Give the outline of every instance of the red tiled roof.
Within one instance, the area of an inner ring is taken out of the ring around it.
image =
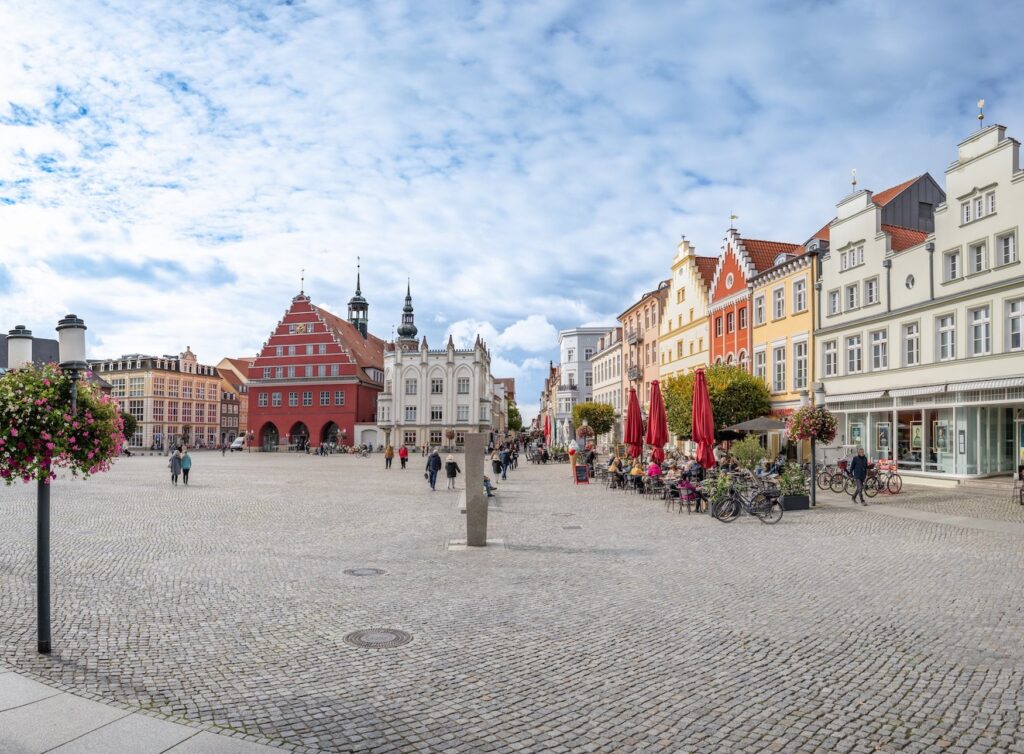
[[[247,376],[250,363],[254,360],[254,357],[244,358],[234,358],[228,357],[227,360],[238,374],[244,377]]]
[[[876,194],[873,194],[872,199],[876,205],[883,207],[895,198],[906,189],[917,181],[922,176],[917,176],[896,186],[890,188]]]
[[[706,289],[710,289],[718,262],[719,257],[708,257],[696,256],[695,261],[698,271]]]
[[[890,235],[891,239],[891,249],[895,252],[902,251],[917,245],[922,244],[929,234],[925,232],[894,225],[882,224],[882,230]]]
[[[320,307],[312,306],[313,310],[322,317],[326,324],[336,332],[343,345],[350,351],[361,369],[374,368],[383,370],[383,361],[384,341],[371,334],[364,339],[357,329],[349,322]]]
[[[804,253],[804,246],[790,243],[741,238],[744,247],[755,269],[756,273],[764,272],[774,266],[777,256],[783,253],[797,255]]]
[[[830,226],[833,220],[828,221],[822,228],[811,236],[809,240],[816,240],[830,241]]]

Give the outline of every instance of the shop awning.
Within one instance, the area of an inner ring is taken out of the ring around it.
[[[946,392],[947,386],[943,385],[920,386],[916,387],[895,389],[889,389],[889,395],[893,398],[942,393]]]
[[[1010,378],[1006,378],[949,384],[946,388],[950,391],[962,391],[977,390],[996,389],[1012,387],[1020,387],[1024,386],[1024,377],[1014,377]]]
[[[886,391],[882,390],[878,391],[839,395],[825,395],[825,404],[843,402],[859,401],[868,400],[874,400],[883,397]]]

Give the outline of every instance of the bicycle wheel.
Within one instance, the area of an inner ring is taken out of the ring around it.
[[[712,510],[714,517],[724,523],[729,523],[735,520],[739,514],[739,503],[731,497],[716,503]]]
[[[834,493],[838,494],[843,492],[846,478],[842,473],[837,473],[832,475],[829,486],[830,490]]]
[[[898,494],[902,488],[902,479],[899,474],[893,473],[890,476],[887,482],[887,489],[890,494]]]
[[[831,474],[826,470],[822,470],[817,473],[816,483],[819,489],[824,490],[829,489],[831,480]]]
[[[754,514],[763,524],[773,524],[781,520],[783,513],[783,508],[778,498],[765,495],[761,495],[754,499],[751,506]]]
[[[873,498],[878,494],[879,490],[883,485],[877,477],[870,477],[865,481],[864,488],[864,492],[867,497]]]

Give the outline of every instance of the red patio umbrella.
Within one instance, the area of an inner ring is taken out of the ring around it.
[[[544,421],[543,433],[545,440],[545,444],[550,444],[551,427],[550,418],[550,414],[545,414]]]
[[[644,441],[643,424],[639,401],[635,389],[631,387],[630,389],[623,439],[624,443],[628,446],[628,456],[634,458],[641,456]]]
[[[691,438],[697,445],[697,459],[703,468],[707,469],[712,468],[715,464],[713,449],[715,441],[715,429],[713,413],[708,392],[704,370],[697,369],[695,376],[692,405],[691,430]]]
[[[645,438],[646,444],[653,446],[652,457],[655,462],[660,463],[664,460],[664,446],[668,440],[668,431],[665,407],[658,380],[652,380],[651,387],[650,412]]]

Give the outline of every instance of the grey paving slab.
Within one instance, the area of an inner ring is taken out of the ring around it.
[[[281,749],[263,745],[243,740],[210,733],[204,731],[169,749],[167,754],[281,754]]]
[[[595,486],[574,487],[566,465],[523,466],[511,472],[490,504],[488,537],[505,545],[457,553],[444,548],[467,532],[457,492],[430,494],[418,468],[384,470],[381,458],[196,453],[191,486],[170,486],[161,458],[123,459],[111,472],[83,482],[60,478],[53,487],[54,655],[35,654],[34,489],[0,487],[0,664],[39,680],[232,735],[209,746],[256,742],[299,752],[445,751],[646,752],[1022,751],[1024,703],[1024,552],[1019,537],[993,531],[976,520],[1024,523],[1008,502],[968,491],[911,491],[859,512],[840,505],[787,514],[772,527],[746,517],[726,526],[699,514],[668,512],[660,502]],[[361,649],[344,642],[351,631],[392,627],[412,634],[412,641],[394,648]],[[882,506],[920,511],[928,517],[875,514]],[[200,746],[214,734],[207,732],[178,746]],[[375,576],[347,575],[358,567],[383,570]]]
[[[110,754],[114,752],[130,752],[134,754],[159,754],[198,734],[197,729],[136,713],[125,716],[51,750],[51,754]]]
[[[0,672],[0,712],[34,702],[61,693],[58,689],[42,684],[13,672]]]
[[[6,754],[40,754],[129,714],[125,711],[66,693],[62,693],[27,705],[0,712],[0,750]]]
[[[926,492],[917,490],[912,493],[901,493],[897,496],[876,498],[869,500],[866,506],[853,503],[848,496],[829,493],[820,493],[822,501],[829,505],[864,510],[884,515],[1020,537],[1024,537],[1024,523],[1010,520],[989,519],[957,514],[952,512],[940,512],[935,509],[934,498],[948,495],[958,502],[963,496],[963,492],[930,491]],[[991,501],[989,509],[974,509],[981,513],[1001,513],[1006,506],[998,498]],[[914,507],[922,496],[932,500],[932,504],[926,508]]]

